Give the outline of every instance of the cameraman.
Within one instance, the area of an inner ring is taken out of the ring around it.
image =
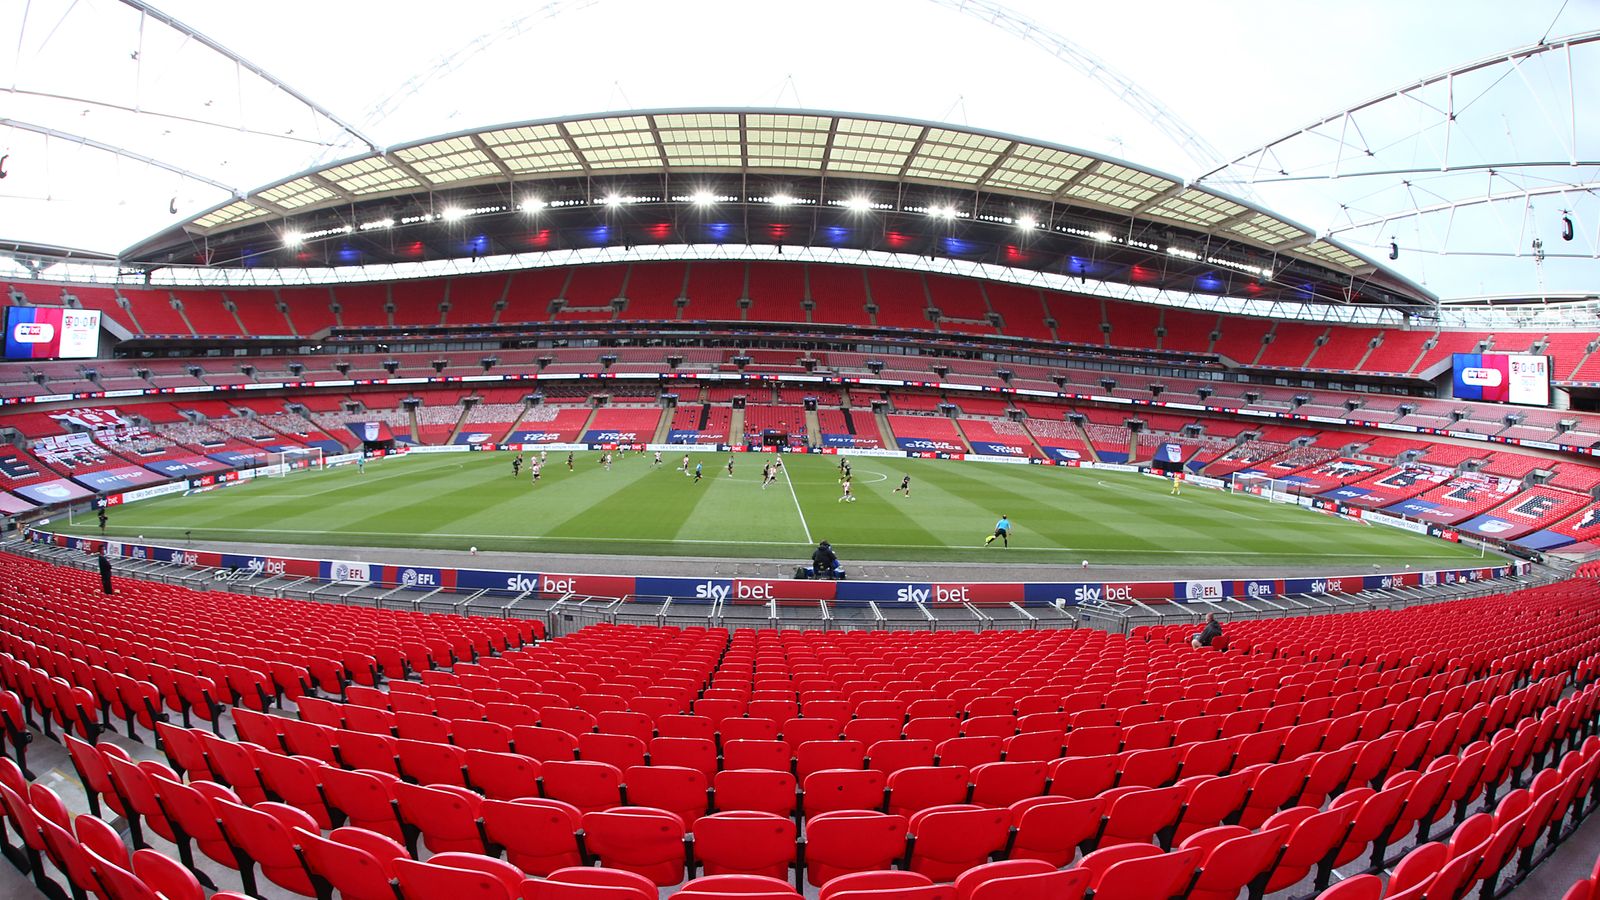
[[[813,571],[814,577],[832,579],[838,577],[839,561],[828,540],[822,540],[812,555]]]

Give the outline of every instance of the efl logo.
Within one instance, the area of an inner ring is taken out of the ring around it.
[[[13,337],[16,342],[23,343],[47,343],[53,340],[55,336],[54,326],[48,323],[18,323],[13,330]]]
[[[1462,370],[1461,377],[1463,384],[1482,387],[1498,387],[1502,382],[1502,373],[1497,369],[1477,367],[1469,367]]]

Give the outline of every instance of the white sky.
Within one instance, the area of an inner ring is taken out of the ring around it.
[[[633,107],[796,106],[939,120],[1078,146],[1192,179],[1204,169],[1126,103],[1033,44],[929,0],[692,0],[562,0],[551,17],[537,3],[494,0],[466,3],[279,0],[269,5],[222,0],[167,0],[161,8],[238,52],[386,145],[503,122]],[[1012,0],[1005,7],[1072,41],[1141,87],[1228,158],[1411,79],[1553,35],[1600,29],[1600,2],[1551,0],[1424,2],[1252,0],[1115,3]],[[361,146],[318,147],[306,137],[340,137],[295,104],[187,42],[114,0],[34,0],[0,8],[0,84],[13,87],[2,115],[122,145],[237,189],[259,187],[323,159],[354,154]],[[125,160],[109,170],[102,154],[0,128],[10,178],[0,183],[0,237],[115,251],[173,222],[169,201],[190,216],[226,198],[223,191]],[[1486,277],[1466,257],[1420,259],[1404,253],[1397,266],[1445,295],[1556,286],[1527,259]],[[1301,192],[1259,197],[1269,207],[1318,230],[1333,224],[1328,199]],[[118,105],[169,114],[152,118],[117,111]],[[447,71],[435,64],[457,52]]]

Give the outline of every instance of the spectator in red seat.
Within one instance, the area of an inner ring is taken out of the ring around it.
[[[1190,640],[1193,648],[1198,649],[1211,646],[1216,639],[1222,636],[1223,631],[1214,613],[1207,613],[1204,619],[1205,627]]]

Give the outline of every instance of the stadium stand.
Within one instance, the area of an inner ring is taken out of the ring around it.
[[[810,298],[814,303],[812,322],[831,322],[852,325],[872,325],[867,313],[866,271],[849,267],[807,264],[806,268]]]
[[[744,312],[738,304],[745,292],[745,263],[696,262],[689,265],[686,295],[689,301],[682,314],[684,319],[734,321],[742,320]]]
[[[1541,485],[1527,488],[1488,512],[1460,524],[1460,528],[1483,536],[1501,539],[1514,539],[1540,529],[1554,525],[1593,503],[1592,496]]]
[[[336,319],[331,307],[332,291],[327,287],[309,287],[305,288],[281,288],[277,294],[285,306],[287,318],[293,326],[296,334],[309,337],[317,336],[336,324]]]
[[[189,325],[197,336],[238,336],[242,334],[240,322],[226,305],[226,298],[219,292],[185,291],[175,291],[171,294],[176,298]]]
[[[941,416],[931,415],[906,415],[890,414],[886,419],[900,449],[909,450],[951,452],[965,452],[967,448],[952,419]]]
[[[1047,314],[1038,290],[1000,282],[990,282],[983,285],[989,307],[1001,317],[1004,333],[1010,336],[1045,341],[1053,340],[1052,332],[1046,322]]]
[[[657,265],[637,264],[631,267],[627,288],[627,305],[623,312],[623,317],[630,320],[673,320],[679,317],[677,302],[683,295],[687,267],[681,263],[664,263]],[[590,305],[596,305],[591,301],[585,301]]]
[[[1105,345],[1105,336],[1101,328],[1103,315],[1100,301],[1095,298],[1078,296],[1043,290],[1042,295],[1049,317],[1056,321],[1055,333],[1061,341],[1091,346]]]
[[[1252,365],[1264,349],[1264,339],[1274,324],[1268,320],[1247,318],[1225,317],[1220,324],[1220,336],[1213,346],[1214,352],[1243,366]]]
[[[805,445],[808,441],[804,407],[763,404],[747,404],[744,411],[744,430],[749,443],[763,444],[763,434],[774,433],[788,434],[790,445]]]
[[[963,434],[974,453],[993,455],[1024,457],[1040,457],[1040,453],[1023,424],[1006,419],[983,419],[963,418],[958,421]]]
[[[747,294],[752,303],[744,316],[748,321],[804,323],[808,320],[804,302],[806,298],[806,268],[795,263],[747,266],[748,278]]]
[[[1109,346],[1140,348],[1155,347],[1158,339],[1157,332],[1162,312],[1160,307],[1147,304],[1113,302],[1105,304],[1106,317],[1111,329],[1106,341]]]
[[[504,297],[506,304],[497,321],[511,323],[528,323],[548,321],[550,302],[561,297],[569,278],[574,276],[568,270],[555,268],[525,270],[512,273],[505,288]],[[597,267],[594,272],[584,278],[602,279],[620,285],[620,275],[616,271],[617,267],[608,267],[603,271]],[[598,305],[608,303],[614,292],[605,297]]]
[[[1324,326],[1289,322],[1277,322],[1271,332],[1271,341],[1265,347],[1254,364],[1263,367],[1288,368],[1307,368],[1311,356],[1316,349],[1316,340],[1328,329]]]
[[[580,439],[594,443],[643,443],[652,442],[663,412],[657,407],[626,406],[622,407],[611,406],[597,409],[587,427],[587,433]]]
[[[496,321],[498,304],[505,297],[511,277],[504,274],[459,277],[448,281],[448,309],[442,321],[448,325],[464,325],[490,323]]]
[[[442,321],[441,308],[447,289],[447,282],[435,279],[401,281],[393,283],[390,288],[390,297],[394,307],[393,322],[396,326],[417,326],[422,327],[439,325]]]
[[[332,291],[334,303],[339,306],[338,319],[339,325],[344,328],[385,327],[393,324],[391,313],[387,309],[391,294],[392,284],[350,284],[336,286]]]
[[[166,291],[119,288],[118,293],[127,301],[129,311],[143,334],[190,337],[194,334],[180,311],[174,307],[171,294]]]
[[[1573,835],[1596,805],[1599,589],[1589,578],[1398,610],[1231,621],[1219,646],[1191,649],[1192,624],[1140,626],[1127,635],[1095,631],[849,632],[597,625],[544,642],[543,622],[444,615],[273,599],[117,579],[118,598],[100,597],[93,573],[0,556],[0,705],[14,758],[0,761],[0,804],[37,884],[53,896],[112,882],[132,896],[204,896],[189,868],[208,872],[220,890],[316,897],[319,883],[353,896],[553,897],[726,896],[734,884],[768,897],[879,898],[937,897],[1132,900],[1257,892],[1265,898],[1503,895]],[[35,777],[20,739],[36,726],[67,749],[58,777]],[[132,849],[107,822],[125,820]]]

